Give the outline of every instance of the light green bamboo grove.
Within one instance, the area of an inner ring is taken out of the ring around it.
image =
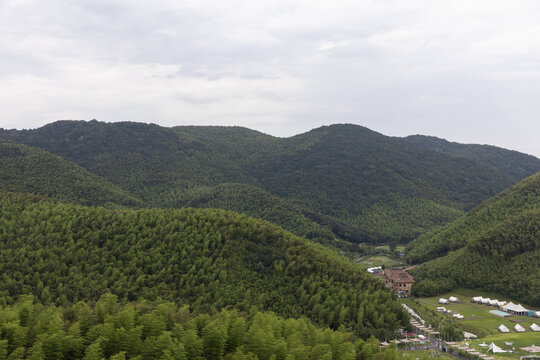
[[[59,203],[33,196],[1,193],[0,201],[0,303],[11,304],[22,294],[34,294],[42,303],[64,306],[81,301],[96,301],[102,293],[110,292],[125,301],[165,299],[189,304],[196,315],[226,308],[233,308],[247,312],[253,305],[262,310],[271,310],[284,317],[306,317],[316,324],[336,329],[342,325],[365,339],[373,334],[381,339],[407,324],[407,316],[395,300],[395,296],[379,281],[327,248],[291,234],[270,223],[222,210],[208,209],[155,210],[110,210]]]

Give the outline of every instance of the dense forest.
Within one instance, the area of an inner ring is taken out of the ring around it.
[[[194,314],[206,313],[225,308],[247,311],[252,307],[273,311],[284,317],[306,317],[316,324],[333,328],[344,326],[363,338],[373,335],[382,338],[407,325],[407,316],[383,284],[332,251],[294,235],[273,224],[222,210],[183,209],[175,210],[148,209],[144,210],[112,210],[59,203],[36,196],[0,193],[0,302],[12,305],[21,294],[34,294],[42,303],[64,306],[81,301],[95,301],[102,293],[109,292],[126,301],[162,299],[189,303]]]
[[[271,360],[306,359],[325,360],[397,360],[398,356],[395,345],[384,349],[379,348],[379,340],[372,337],[365,341],[342,329],[335,331],[325,328],[319,328],[304,319],[283,319],[270,312],[261,312],[251,308],[249,312],[224,310],[210,314],[192,315],[188,306],[165,302],[155,302],[119,303],[114,295],[103,295],[94,306],[82,301],[70,306],[55,307],[33,302],[32,296],[24,296],[15,304],[0,309],[0,358],[14,360],[20,359],[43,360],[73,359],[96,360],[104,359],[117,360],[200,360]]]
[[[421,265],[410,271],[417,281],[413,287],[413,293],[424,296],[446,292],[456,287],[476,288],[494,292],[514,298],[533,306],[540,306],[540,220],[540,172],[486,202],[440,231],[424,236],[411,244],[412,249],[407,256],[413,260],[426,259],[451,251],[448,255]]]
[[[404,140],[408,141],[418,146],[437,151],[450,155],[480,162],[491,166],[505,174],[517,178],[524,178],[538,171],[538,158],[533,156],[520,153],[516,151],[512,151],[494,146],[474,144],[462,144],[455,142],[450,142],[446,140],[431,136],[417,135],[404,137]]]
[[[0,140],[0,190],[17,192],[41,194],[63,200],[88,205],[135,207],[144,205],[141,201],[102,178],[90,173],[84,169],[58,156],[37,148]]]
[[[412,263],[419,263],[445,255],[450,251],[459,249],[492,228],[526,211],[540,208],[540,172],[526,179],[486,201],[469,212],[443,228],[423,235],[408,244],[406,259]]]
[[[272,195],[269,206],[279,211],[288,203],[288,212],[303,213],[293,224],[279,223],[302,237],[311,232],[315,221],[319,226],[313,239],[327,244],[331,242],[343,245],[342,240],[353,243],[365,242],[406,241],[446,223],[498,192],[540,169],[540,160],[527,155],[492,147],[480,147],[488,156],[469,157],[438,151],[417,145],[406,139],[388,137],[357,125],[335,125],[322,127],[291,138],[277,138],[244,128],[234,127],[206,127],[186,126],[170,128],[131,122],[111,123],[76,121],[59,121],[34,130],[0,130],[0,137],[41,148],[64,158],[109,181],[149,206],[176,208],[196,204],[205,207],[211,205],[193,198],[209,191],[215,193],[213,203],[218,206],[271,220],[281,218],[280,214],[263,213],[258,206],[239,209],[244,190],[219,187],[228,183],[243,184],[250,187],[251,196],[259,196],[262,191]],[[494,166],[498,158],[505,161],[509,156],[512,160],[502,169]],[[329,240],[327,230],[331,231],[335,240]],[[399,206],[385,206],[390,201]],[[396,221],[399,217],[413,221]],[[276,198],[283,201],[276,207]]]

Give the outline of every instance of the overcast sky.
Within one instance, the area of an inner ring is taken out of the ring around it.
[[[240,125],[278,136],[290,136],[322,125],[347,122],[363,125],[387,135],[428,134],[459,142],[492,144],[540,156],[540,1],[454,0],[360,1],[234,0],[154,1],[130,0],[0,0],[0,128],[34,128],[59,119],[151,122],[166,126],[183,125]]]

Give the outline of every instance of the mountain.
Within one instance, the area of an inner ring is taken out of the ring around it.
[[[22,294],[33,294],[43,303],[65,306],[80,300],[96,302],[101,294],[109,292],[126,301],[141,299],[152,301],[160,299],[189,304],[194,314],[209,313],[224,308],[234,308],[247,313],[253,307],[274,312],[285,317],[306,317],[316,324],[336,329],[341,325],[364,337],[373,334],[381,338],[407,324],[407,316],[385,285],[331,250],[285,231],[276,225],[228,211],[213,209],[174,209],[115,210],[60,203],[32,195],[0,193],[0,303],[11,304]]]
[[[0,140],[0,189],[7,191],[41,194],[76,203],[111,206],[137,207],[143,205],[142,201],[127,193],[116,186],[109,183],[104,179],[88,172],[84,169],[60,157],[37,148]]]
[[[427,262],[410,271],[417,281],[412,290],[419,295],[432,295],[448,291],[458,286],[485,290],[513,297],[533,306],[540,306],[540,227],[540,173],[528,178],[477,207],[464,216],[449,224],[441,230],[424,235],[410,244],[407,258],[411,261],[421,261],[438,256],[443,257]]]
[[[516,178],[524,178],[533,174],[540,170],[540,159],[530,155],[489,145],[469,144],[462,144],[455,142],[451,142],[437,137],[421,135],[413,135],[403,138],[406,140],[418,146],[433,150],[453,156],[472,160],[486,164],[509,176]]]
[[[322,127],[291,138],[277,138],[244,128],[234,127],[200,127],[192,126],[165,128],[156,125],[126,122],[120,123],[103,123],[95,121],[59,121],[34,130],[1,130],[0,138],[39,147],[62,157],[109,181],[154,207],[181,207],[189,205],[190,196],[227,183],[236,183],[258,188],[294,206],[290,211],[302,211],[307,218],[332,231],[337,239],[352,242],[407,241],[456,218],[479,203],[522,179],[519,174],[531,172],[516,160],[514,173],[503,172],[480,159],[463,158],[418,146],[404,139],[388,137],[357,125],[335,125]],[[260,212],[249,206],[244,213],[258,217]],[[238,210],[238,203],[228,207],[229,201],[219,203],[227,209]],[[275,214],[266,218],[280,218]],[[400,218],[412,221],[395,221]],[[288,230],[296,231],[293,225]]]

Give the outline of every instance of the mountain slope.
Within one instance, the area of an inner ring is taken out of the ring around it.
[[[185,127],[165,128],[154,125],[135,123],[102,123],[95,121],[59,121],[34,130],[0,130],[0,137],[40,147],[70,160],[97,175],[103,177],[151,205],[161,207],[180,207],[188,205],[186,200],[197,187],[211,187],[226,183],[239,183],[257,187],[313,213],[322,215],[327,221],[319,224],[325,227],[327,223],[344,224],[349,228],[341,235],[332,230],[337,237],[353,242],[399,240],[407,240],[442,224],[521,179],[519,176],[501,172],[488,164],[419,147],[403,139],[387,137],[357,125],[335,125],[324,127],[290,138],[277,138],[244,128],[232,127]],[[399,199],[399,213],[386,213],[384,203]],[[397,217],[405,217],[419,209],[423,211],[411,222],[391,222]],[[374,217],[388,220],[373,224]]]
[[[142,202],[119,188],[109,183],[105,179],[98,177],[60,157],[49,153],[38,148],[12,143],[0,139],[0,190],[18,192],[41,194],[76,203],[99,205],[141,206]]]
[[[445,255],[450,251],[456,250],[464,246],[470,241],[492,228],[527,211],[540,208],[540,172],[524,180],[483,203],[463,216],[439,230],[425,234],[411,242],[408,246],[406,260],[412,263],[419,263]]]
[[[490,166],[496,169],[500,172],[515,178],[524,178],[537,172],[540,168],[540,159],[533,156],[501,148],[495,146],[474,144],[462,144],[441,139],[436,137],[420,135],[414,135],[403,138],[408,141],[418,146],[433,150],[457,157],[464,158],[477,161]]]
[[[431,257],[450,251],[447,255],[435,261],[430,261],[410,271],[417,281],[412,290],[419,295],[432,295],[448,291],[456,287],[477,288],[510,296],[534,306],[540,306],[540,224],[540,172],[484,203],[438,232],[427,234],[410,244],[411,249],[406,257],[415,260]]]
[[[147,209],[143,210],[110,210],[57,203],[34,196],[0,193],[0,294],[3,302],[11,303],[20,294],[36,294],[40,302],[64,305],[79,300],[94,301],[107,291],[127,300],[142,298],[149,300],[161,299],[189,303],[195,313],[203,313],[218,309],[232,307],[248,312],[252,306],[273,311],[285,317],[306,317],[318,324],[334,328],[345,325],[364,337],[373,334],[381,336],[406,324],[406,316],[392,294],[384,285],[344,258],[325,248],[293,235],[270,223],[221,210],[184,209],[178,210]]]

